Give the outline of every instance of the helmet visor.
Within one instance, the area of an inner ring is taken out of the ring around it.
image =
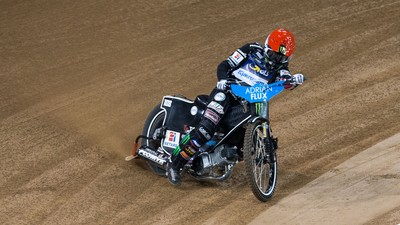
[[[291,58],[280,53],[276,52],[269,48],[267,48],[266,51],[266,56],[268,59],[269,60],[275,63],[285,63],[289,61],[290,59]]]

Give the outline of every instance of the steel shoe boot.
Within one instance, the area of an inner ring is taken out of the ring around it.
[[[180,169],[175,168],[172,162],[172,161],[169,160],[167,163],[167,171],[168,179],[171,184],[175,186],[180,186],[181,184],[181,182]]]

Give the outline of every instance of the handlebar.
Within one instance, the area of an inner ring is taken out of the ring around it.
[[[248,84],[242,81],[234,79],[227,79],[227,80],[226,84],[229,89],[231,84],[235,84],[245,86],[249,86]],[[291,77],[291,79],[288,79],[284,81],[283,85],[285,85],[294,84],[295,82],[294,77]],[[307,80],[305,76],[304,77],[304,81]]]

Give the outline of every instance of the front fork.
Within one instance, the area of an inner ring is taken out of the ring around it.
[[[263,138],[266,139],[268,137],[269,127],[269,106],[268,101],[265,101],[261,103],[258,103],[258,114],[265,119],[266,119],[266,121],[262,123],[263,134]]]
[[[257,103],[260,104],[255,108],[259,111],[256,113],[265,119],[266,119],[262,124],[262,133],[264,148],[266,148],[267,149],[268,161],[273,163],[274,161],[275,163],[275,152],[278,147],[278,139],[273,137],[271,129],[269,122],[269,106],[268,101],[265,101],[261,103]]]
[[[268,136],[268,132],[267,134],[268,129],[268,125],[267,122],[265,122],[262,124],[263,132],[263,137],[265,140]]]

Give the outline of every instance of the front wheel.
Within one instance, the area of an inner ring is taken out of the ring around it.
[[[269,134],[264,139],[263,130],[263,122],[258,120],[257,121],[247,126],[244,140],[244,160],[247,178],[253,194],[261,201],[265,202],[271,198],[274,192],[277,180],[277,163],[275,147]]]

